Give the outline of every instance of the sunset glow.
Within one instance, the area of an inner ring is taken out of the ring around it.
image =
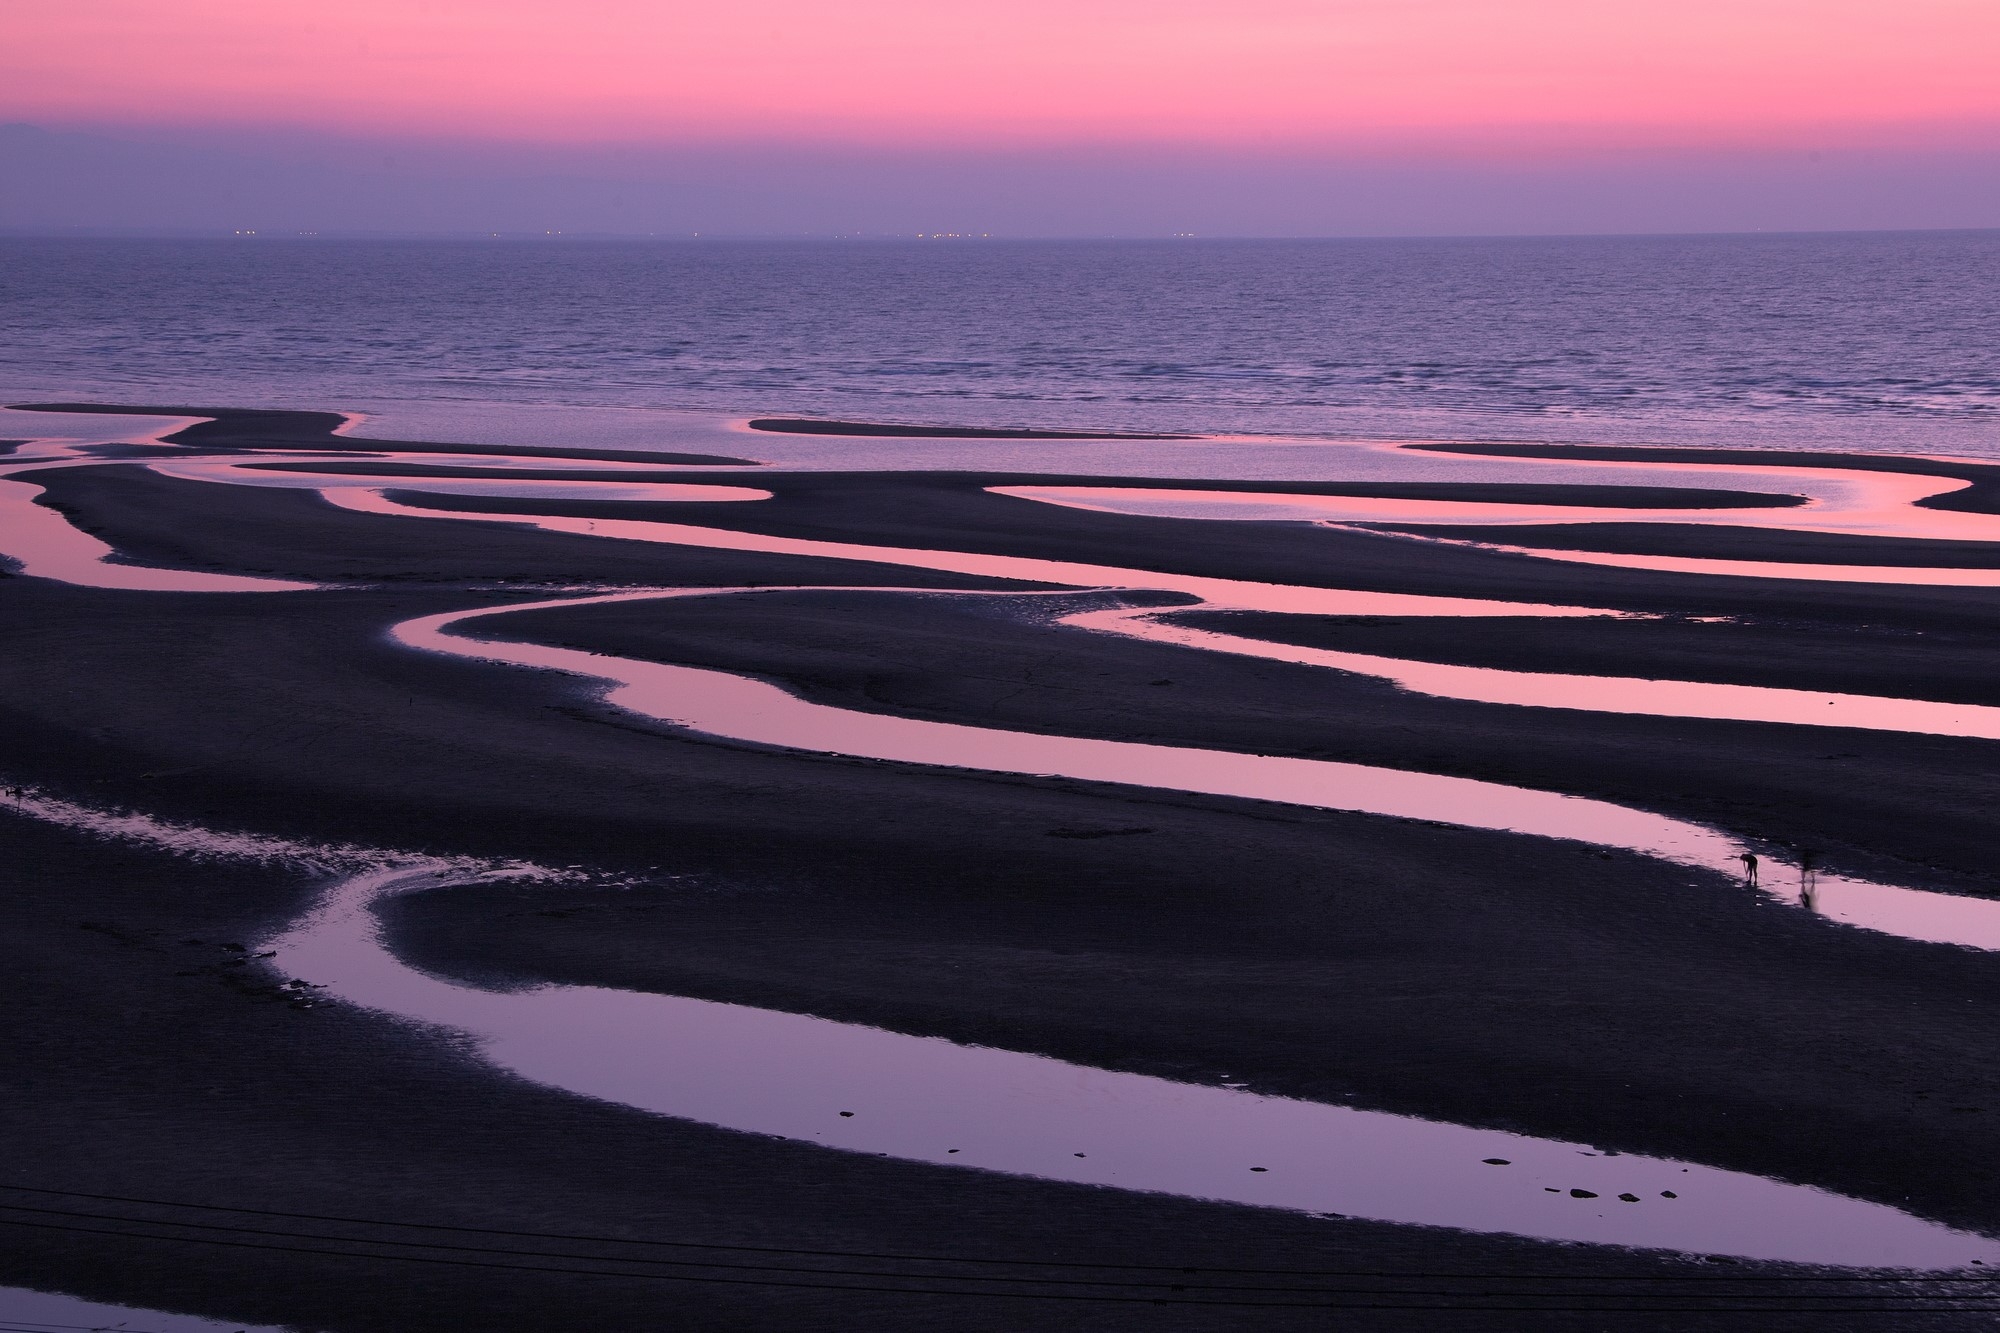
[[[770,0],[703,6],[610,0],[558,5],[545,0],[358,0],[338,6],[222,0],[30,0],[11,9],[0,67],[0,116],[43,123],[284,126],[332,131],[545,141],[842,140],[880,143],[1147,142],[1399,144],[1436,139],[1477,148],[1524,142],[1722,144],[1989,138],[2000,119],[2000,7],[1989,0],[1649,0],[1612,6],[1591,0],[1241,0],[1026,0],[983,6],[875,0],[839,5]]]

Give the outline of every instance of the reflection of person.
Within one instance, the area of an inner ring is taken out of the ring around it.
[[[1738,858],[1745,866],[1747,885],[1754,887],[1758,884],[1758,878],[1759,858],[1753,853],[1746,852]]]
[[[1799,855],[1800,877],[1800,893],[1801,905],[1809,912],[1816,911],[1816,876],[1814,862],[1814,852],[1808,849],[1802,849]]]

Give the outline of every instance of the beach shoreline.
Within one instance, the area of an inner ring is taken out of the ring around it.
[[[1142,1072],[1665,1154],[1884,1201],[1982,1233],[2000,1231],[1982,1148],[1996,1101],[1982,1008],[1992,956],[1848,929],[1762,899],[1724,876],[1558,841],[1171,792],[843,759],[693,736],[618,713],[585,682],[413,653],[383,636],[408,617],[522,599],[521,588],[893,584],[937,593],[805,591],[516,613],[481,633],[742,673],[845,708],[1063,734],[1369,762],[1632,801],[1817,853],[1823,865],[1961,893],[1993,893],[1987,813],[2000,793],[1993,743],[1762,724],[1619,717],[1421,699],[1368,680],[1064,629],[1049,585],[818,556],[647,544],[464,519],[523,502],[387,490],[438,518],[377,517],[313,495],[90,467],[35,473],[50,505],[133,561],[345,584],[333,590],[232,595],[123,592],[0,577],[0,616],[19,633],[0,669],[6,776],[101,806],[291,837],[593,867],[631,883],[443,888],[380,909],[396,951],[434,973],[488,986],[554,981],[692,995]],[[632,1113],[502,1077],[451,1040],[331,1005],[300,1012],[224,980],[225,942],[255,947],[303,910],[316,888],[297,872],[174,862],[0,814],[24,966],[10,984],[25,1024],[8,1060],[33,1091],[8,1117],[22,1163],[4,1183],[364,1216],[833,1248],[969,1252],[1210,1266],[1682,1276],[1713,1268],[1664,1256],[1321,1218],[882,1162]],[[738,533],[1166,569],[1193,576],[1602,607],[1656,619],[1383,620],[1196,611],[1175,617],[1271,638],[1540,670],[1674,663],[1677,675],[1989,701],[1990,592],[1715,578],[1569,566],[1368,532],[1084,513],[990,494],[1020,474],[722,471],[716,456],[673,456],[679,480],[762,487],[775,498],[742,505],[540,500],[537,514],[697,523]],[[362,1261],[247,1255],[192,1268],[177,1249],[26,1230],[11,1240],[0,1282],[58,1275],[78,1294],[337,1328],[551,1327],[584,1312],[617,1328],[667,1316],[702,1326],[1018,1327],[1022,1309],[1002,1300],[752,1290],[396,1268],[394,1296],[355,1288]],[[1045,1303],[1031,1316],[1058,1328],[1231,1328],[1243,1311]],[[189,431],[201,448],[386,449],[265,412]],[[1605,487],[1402,493],[1601,507],[1640,499]],[[1621,1313],[1625,1327],[1698,1328],[1702,1313]],[[1500,1312],[1481,1327],[1549,1328],[1572,1315]],[[1380,1311],[1382,1327],[1428,1328],[1435,1313]]]

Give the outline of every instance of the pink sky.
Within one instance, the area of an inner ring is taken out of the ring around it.
[[[884,144],[1184,142],[1393,148],[1423,141],[1472,147],[1647,144],[1698,147],[1910,141],[2000,143],[2000,0],[988,0],[729,0],[98,0],[11,0],[0,28],[0,118],[53,125],[288,126],[335,132],[554,141],[838,140]]]

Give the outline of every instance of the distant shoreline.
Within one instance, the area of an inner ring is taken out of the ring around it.
[[[1041,440],[1176,440],[1199,438],[1186,435],[1098,431],[1088,432],[1052,430],[913,425],[799,418],[752,418],[747,423],[750,429],[778,433],[837,436]]]

